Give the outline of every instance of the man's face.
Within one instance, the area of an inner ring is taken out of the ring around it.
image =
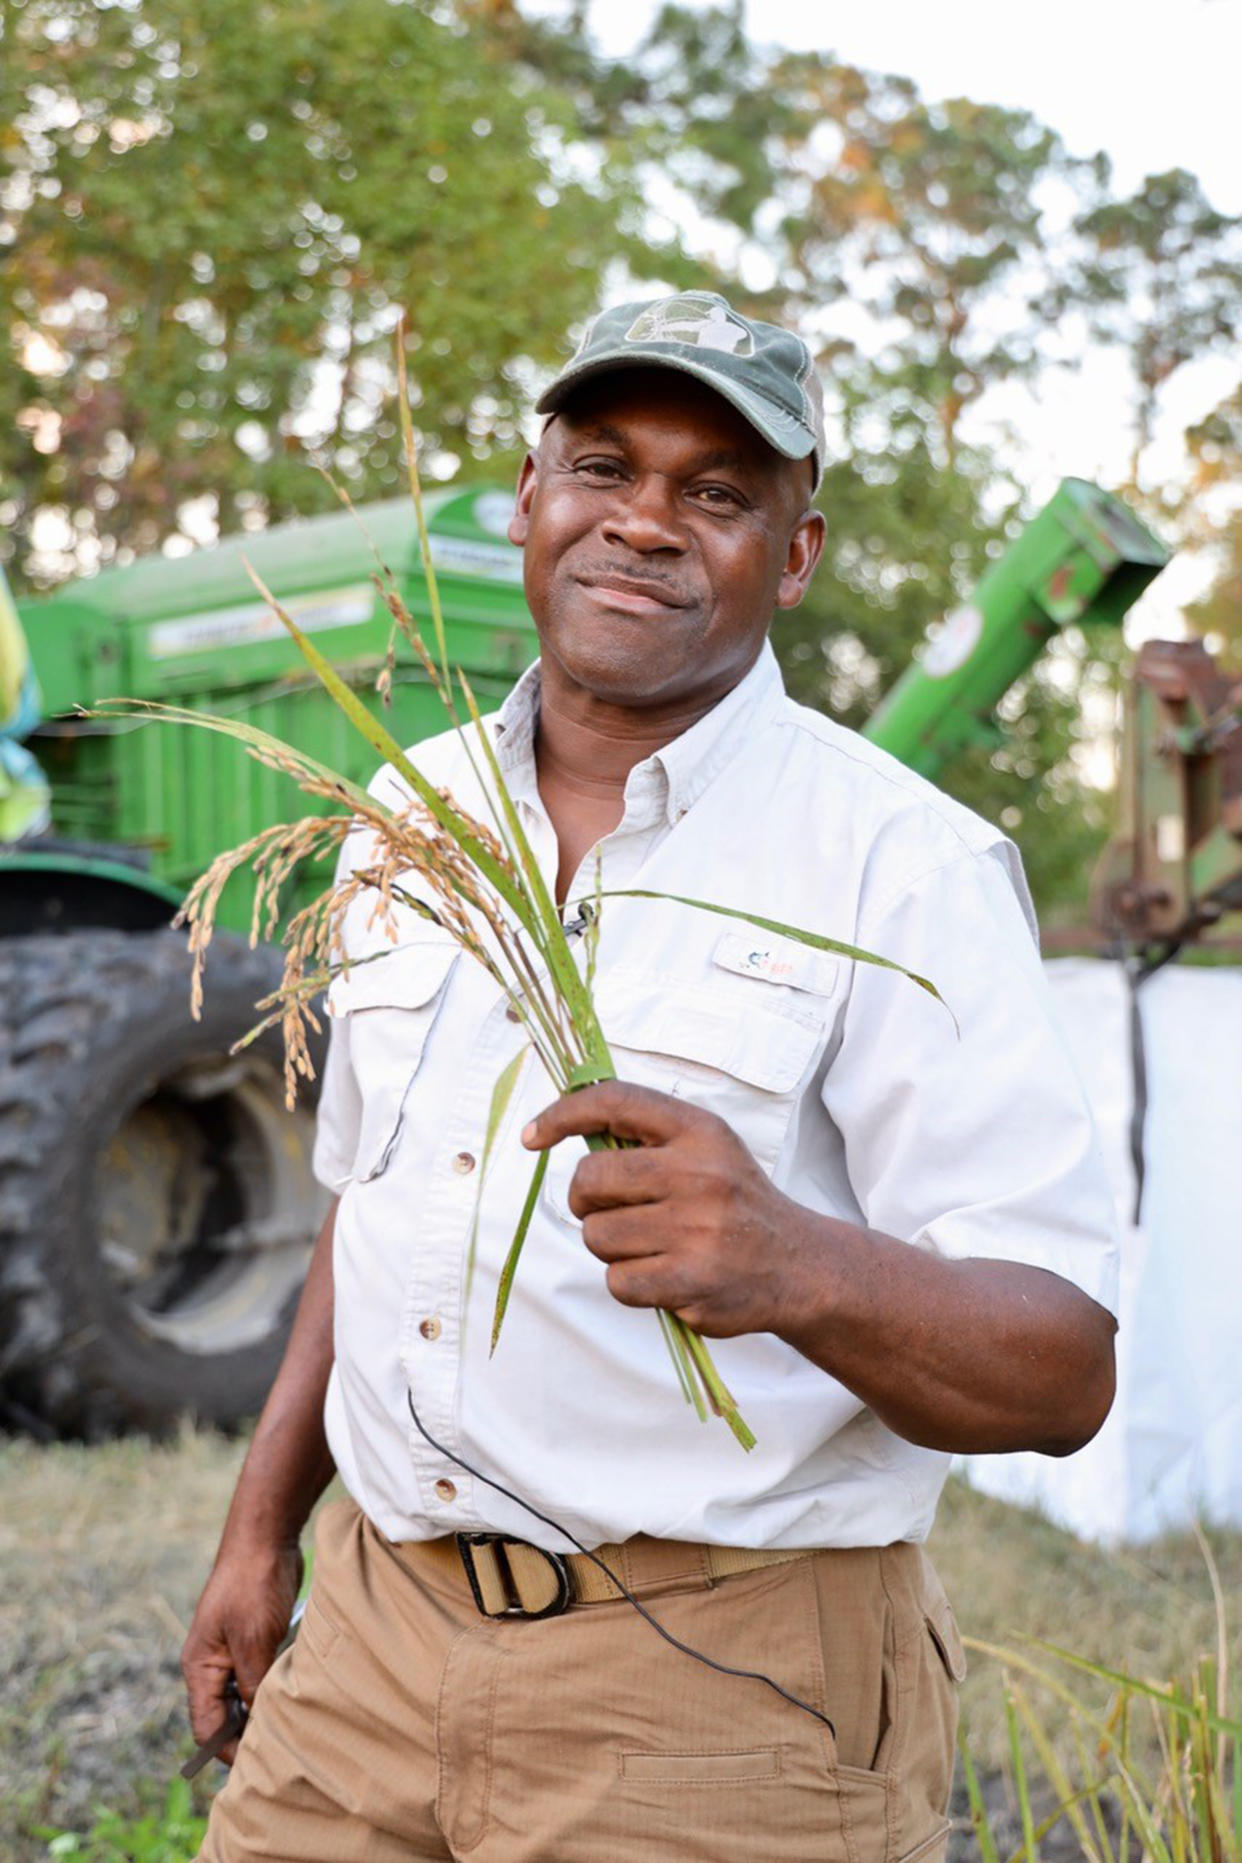
[[[799,602],[822,548],[823,520],[808,509],[810,466],[784,459],[720,396],[686,375],[662,368],[617,371],[585,386],[547,426],[537,452],[523,466],[509,538],[525,548],[525,589],[544,655],[545,678],[613,705],[635,710],[712,704],[733,687],[757,659],[774,609]]]

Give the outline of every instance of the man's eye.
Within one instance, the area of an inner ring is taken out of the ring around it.
[[[740,495],[732,488],[722,485],[713,484],[698,487],[695,494],[698,501],[710,507],[715,507],[725,510],[739,507],[742,502]]]
[[[587,476],[606,479],[618,478],[621,473],[620,463],[614,460],[594,458],[577,462],[576,471]]]

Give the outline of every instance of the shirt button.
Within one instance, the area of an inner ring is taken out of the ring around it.
[[[420,1323],[419,1332],[424,1339],[431,1341],[437,1340],[441,1333],[442,1327],[440,1319],[434,1316],[425,1319]]]
[[[463,1176],[468,1175],[476,1168],[476,1158],[468,1152],[462,1151],[455,1155],[452,1162],[453,1168],[456,1173]]]
[[[457,1490],[455,1484],[447,1478],[441,1478],[435,1482],[435,1492],[440,1499],[445,1502],[451,1502],[456,1498]]]

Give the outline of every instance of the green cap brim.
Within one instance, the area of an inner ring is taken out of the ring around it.
[[[810,457],[815,451],[815,437],[808,432],[804,422],[766,398],[748,391],[721,372],[690,358],[669,355],[667,351],[627,343],[624,349],[593,357],[576,368],[571,367],[546,389],[535,404],[538,414],[557,413],[575,390],[589,380],[610,373],[641,367],[662,368],[694,377],[730,403],[779,454],[794,461]],[[816,479],[823,463],[816,461]]]

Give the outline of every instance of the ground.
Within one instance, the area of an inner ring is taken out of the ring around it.
[[[190,1433],[162,1448],[137,1440],[89,1448],[0,1441],[0,1857],[11,1863],[45,1857],[46,1844],[30,1834],[38,1824],[85,1829],[99,1803],[128,1813],[163,1798],[166,1783],[190,1749],[176,1658],[197,1590],[205,1575],[244,1444]],[[1153,1678],[1172,1678],[1216,1644],[1211,1591],[1202,1555],[1192,1535],[1175,1536],[1152,1547],[1105,1552],[1079,1543],[1047,1522],[950,1484],[931,1547],[966,1634],[984,1641],[1009,1641],[1022,1631],[1067,1645],[1094,1659]],[[989,1779],[989,1803],[1003,1806],[1005,1738],[998,1667],[977,1656],[963,1693],[963,1710],[977,1764]],[[1242,1533],[1211,1535],[1226,1598],[1242,1598]],[[963,1833],[953,1847],[960,1860],[973,1854],[973,1842]]]

